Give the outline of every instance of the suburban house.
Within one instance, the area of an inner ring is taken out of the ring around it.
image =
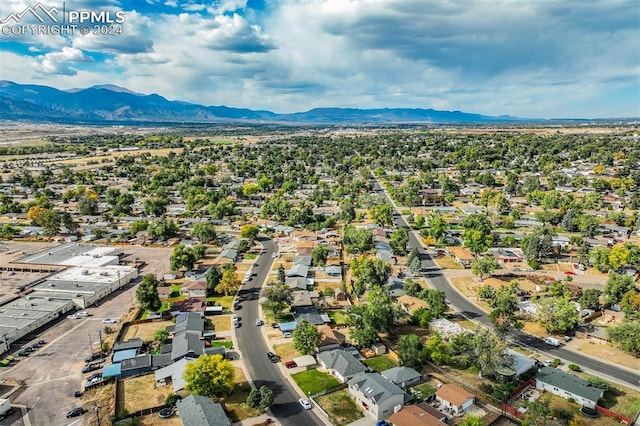
[[[509,366],[514,372],[516,376],[520,376],[534,368],[536,365],[536,360],[511,349],[507,348],[506,351],[508,355],[510,355],[512,360]]]
[[[205,281],[190,281],[185,282],[182,286],[180,290],[181,296],[196,297],[206,297],[207,286]]]
[[[416,297],[407,295],[406,294],[397,298],[397,300],[400,304],[401,308],[409,315],[411,315],[417,311],[420,308],[428,309],[428,303]]]
[[[192,394],[185,398],[177,401],[176,405],[179,411],[183,426],[231,426],[231,422],[226,415],[222,406],[220,403],[215,403],[209,398],[204,396]]]
[[[396,385],[387,380],[378,373],[361,373],[356,375],[348,381],[348,389],[350,393],[354,398],[357,404],[364,408],[368,414],[377,420],[385,419],[401,409],[404,404],[406,395],[404,391]]]
[[[185,388],[186,382],[183,377],[183,375],[186,365],[193,361],[186,358],[183,358],[165,367],[159,369],[155,371],[155,375],[156,387],[159,387],[172,384],[174,392],[177,392]]]
[[[320,352],[317,356],[319,362],[321,366],[343,383],[358,374],[367,371],[367,368],[351,354],[341,349],[335,349],[330,351]]]
[[[459,386],[455,384],[443,384],[436,392],[435,396],[437,401],[440,402],[444,410],[449,411],[451,414],[456,415],[460,414],[466,409],[473,405],[475,400],[475,396]]]
[[[590,385],[588,381],[576,376],[551,367],[543,367],[538,372],[536,376],[536,388],[542,390],[547,391],[563,398],[567,399],[571,398],[586,407],[593,408],[597,405],[599,399],[603,398],[604,390]]]
[[[339,349],[341,346],[341,341],[336,335],[331,327],[327,325],[321,325],[316,327],[323,335],[322,341],[318,344],[317,349],[318,352],[331,351],[329,350]]]
[[[173,291],[172,287],[170,286],[160,286],[162,287],[157,287],[157,292],[159,296],[160,299],[163,300],[169,299]]]
[[[386,379],[400,387],[403,388],[419,383],[422,377],[420,373],[413,369],[408,367],[402,366],[398,366],[382,371],[380,374]]]
[[[333,266],[327,266],[325,269],[325,274],[330,277],[341,277],[342,275],[342,269],[340,266],[336,265],[331,265]]]
[[[396,426],[442,426],[445,422],[446,416],[434,408],[425,403],[420,403],[405,406],[397,412],[392,415],[386,420],[389,425]]]
[[[448,247],[447,249],[450,254],[463,266],[467,268],[471,267],[471,263],[475,260],[475,258],[472,253],[468,250],[462,247]]]

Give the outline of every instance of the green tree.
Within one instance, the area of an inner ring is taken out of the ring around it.
[[[589,238],[593,238],[597,233],[600,223],[599,219],[592,215],[587,214],[583,214],[578,218],[579,224],[579,230],[582,236]]]
[[[603,291],[607,298],[607,303],[610,305],[616,304],[622,299],[623,295],[634,288],[633,277],[613,272],[609,274],[607,282]]]
[[[267,310],[271,311],[274,317],[277,319],[285,308],[289,307],[293,301],[293,290],[289,287],[283,284],[277,284],[274,286],[270,286],[265,292],[265,297],[266,301],[263,303],[263,307]]]
[[[496,291],[494,287],[490,285],[485,285],[478,288],[478,297],[482,300],[487,300],[491,302],[489,303],[492,303],[496,296]]]
[[[409,240],[409,236],[407,228],[399,228],[390,233],[390,244],[394,253],[398,255],[402,255],[406,254],[407,246]]]
[[[420,271],[422,267],[422,262],[419,257],[413,257],[408,262],[407,266],[409,270],[413,273],[416,273]]]
[[[170,269],[176,271],[185,268],[189,270],[193,269],[197,259],[193,249],[184,245],[185,244],[180,244],[175,247],[170,257]]]
[[[316,349],[322,340],[324,336],[315,325],[303,320],[296,328],[293,333],[293,345],[296,350],[303,355],[309,355],[315,353]]]
[[[599,289],[585,289],[582,294],[579,300],[580,304],[583,309],[587,309],[598,310],[600,306],[600,297],[602,293]]]
[[[352,225],[348,225],[345,227],[343,241],[348,247],[347,252],[351,253],[357,250],[361,253],[363,253],[373,248],[373,234],[369,229],[363,228],[357,228]]]
[[[609,264],[612,270],[616,271],[627,265],[631,252],[626,246],[622,245],[616,245],[611,248],[609,252]]]
[[[284,284],[286,280],[286,274],[284,266],[281,264],[280,264],[277,271],[277,275],[278,281],[280,284]]]
[[[324,244],[320,244],[313,248],[311,255],[312,255],[312,261],[314,266],[318,266],[325,267],[327,259],[330,252],[330,248]]]
[[[148,224],[147,231],[151,237],[159,240],[164,241],[175,236],[178,231],[178,227],[174,222],[167,218],[163,219],[157,219],[152,221]]]
[[[473,340],[472,355],[472,361],[478,369],[480,378],[481,376],[494,373],[498,367],[508,364],[509,356],[506,351],[508,344],[507,340],[498,336],[486,329],[479,329],[476,333]]]
[[[462,235],[464,246],[473,252],[476,256],[480,253],[485,251],[491,247],[493,240],[491,234],[486,234],[479,230],[473,229],[466,229]]]
[[[540,301],[537,316],[538,320],[549,333],[559,333],[564,334],[572,330],[578,325],[580,317],[575,305],[570,302],[567,298],[550,298]]]
[[[539,262],[544,258],[549,256],[552,252],[552,240],[555,233],[550,227],[546,227],[536,227],[533,232],[525,235],[521,241],[521,246],[524,254],[527,260],[535,260]]]
[[[207,292],[209,296],[214,293],[216,288],[220,282],[222,278],[222,273],[216,266],[212,266],[207,270],[206,277]]]
[[[163,344],[168,342],[169,340],[169,333],[164,329],[160,329],[155,332],[154,331],[153,340],[157,341]]]
[[[143,207],[146,215],[159,217],[165,214],[167,205],[169,204],[169,200],[163,197],[153,197],[146,199],[143,203]]]
[[[200,222],[193,226],[192,235],[199,239],[203,243],[209,243],[216,240],[217,236],[216,230],[214,225],[210,223],[204,222]]]
[[[617,346],[626,352],[631,354],[637,357],[640,356],[640,320],[622,322],[621,324],[611,327],[607,329],[607,337]]]
[[[482,256],[484,257],[479,257],[474,260],[472,266],[472,273],[477,276],[482,280],[491,276],[495,270],[500,266],[493,256]]]
[[[156,311],[160,309],[162,305],[159,296],[157,292],[158,282],[153,274],[146,274],[143,278],[142,282],[139,284],[136,290],[136,297],[142,308],[148,311]]]
[[[357,286],[363,289],[383,286],[387,281],[391,272],[391,268],[389,264],[380,259],[374,258],[362,255],[352,260],[350,265],[354,279],[355,278]],[[359,296],[362,294],[357,294],[355,295]]]
[[[90,195],[85,195],[81,197],[78,201],[77,205],[78,213],[82,215],[96,215],[98,211],[98,200],[94,197]]]
[[[468,414],[460,424],[459,422],[459,426],[483,426],[484,423],[482,421],[480,416],[472,414]]]
[[[398,356],[398,361],[400,365],[415,369],[420,372],[426,361],[425,356],[424,346],[419,337],[414,334],[400,335],[396,349]]]
[[[435,332],[427,341],[425,347],[425,351],[429,358],[437,365],[444,365],[449,363],[451,359],[450,351],[448,345],[441,336],[439,332]]]
[[[252,244],[256,240],[258,236],[259,230],[257,226],[253,224],[246,224],[241,227],[240,234],[241,238],[247,238]]]
[[[376,223],[381,226],[385,225],[390,226],[393,222],[393,207],[389,204],[383,202],[375,205],[369,210],[369,217]]]
[[[61,217],[58,211],[51,209],[47,209],[39,216],[38,222],[42,228],[43,234],[46,236],[51,236],[56,235],[60,233],[61,223]]]
[[[235,376],[235,369],[232,364],[221,355],[218,354],[214,355],[201,355],[194,361],[186,365],[183,376],[187,384],[186,389],[195,394],[211,397],[221,397],[230,394],[233,388]]]
[[[249,394],[246,401],[247,405],[252,408],[258,408],[263,410],[268,407],[272,405],[274,400],[274,396],[273,392],[270,388],[264,385],[257,389],[252,389]]]
[[[240,287],[241,283],[234,271],[225,270],[222,274],[220,281],[215,288],[216,293],[223,294],[227,296],[236,292]]]
[[[424,300],[428,303],[430,312],[434,318],[442,318],[447,310],[448,310],[448,306],[446,300],[446,295],[444,291],[435,289],[426,289],[421,293],[420,298]]]

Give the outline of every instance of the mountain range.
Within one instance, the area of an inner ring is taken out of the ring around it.
[[[441,111],[432,109],[410,108],[359,109],[353,108],[317,108],[304,112],[280,114],[264,110],[255,110],[222,106],[206,106],[180,101],[172,101],[156,94],[145,95],[111,84],[66,90],[40,85],[24,85],[0,79],[0,119],[68,123],[104,123],[133,122],[144,123],[171,122],[192,123],[237,122],[309,124],[365,124],[388,123],[487,123],[525,121],[519,118],[508,116],[488,116],[458,111]]]

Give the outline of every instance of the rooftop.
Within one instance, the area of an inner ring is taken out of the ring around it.
[[[227,417],[221,404],[215,403],[209,398],[204,396],[193,394],[177,402],[177,407],[180,413],[180,417],[184,426],[231,426],[231,423]]]
[[[476,396],[457,385],[452,383],[442,385],[436,392],[436,396],[437,396],[447,401],[453,405],[459,407],[467,400]]]
[[[547,367],[542,367],[536,376],[536,380],[553,386],[582,397],[589,400],[597,402],[602,396],[605,390],[590,385],[589,382],[577,376],[565,372],[555,368]]]

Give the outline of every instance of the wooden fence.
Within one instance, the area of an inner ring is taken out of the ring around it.
[[[633,424],[633,420],[600,406],[596,405],[595,409],[598,412],[605,415],[605,416],[613,418],[619,421],[628,425],[629,425]]]

